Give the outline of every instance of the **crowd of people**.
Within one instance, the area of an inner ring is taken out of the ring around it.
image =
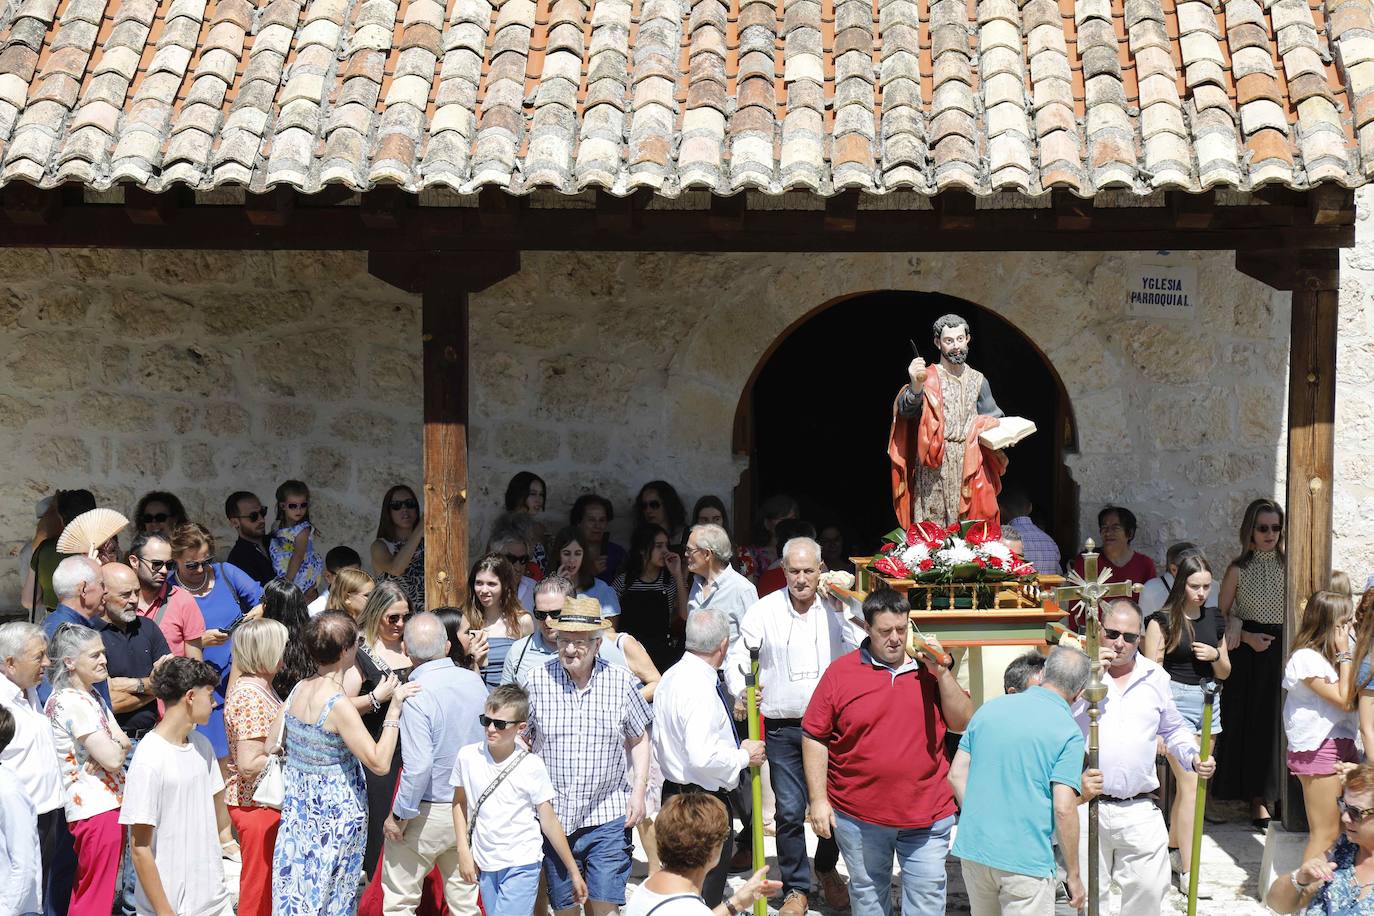
[[[859,605],[839,601],[821,585],[823,572],[852,569],[841,526],[808,522],[791,496],[767,499],[753,544],[736,544],[723,500],[706,495],[689,512],[670,483],[652,480],[634,498],[628,545],[612,541],[613,501],[591,492],[572,501],[565,525],[550,525],[546,482],[525,471],[514,476],[457,607],[425,607],[423,510],[412,487],[389,488],[372,544],[321,550],[304,481],[283,482],[270,509],[248,490],[229,494],[223,512],[237,539],[227,549],[167,491],[144,495],[122,540],[118,531],[72,556],[57,551],[58,533],[98,507],[87,490],[63,491],[40,509],[24,595],[31,619],[0,625],[0,897],[21,914],[226,914],[529,913],[734,916],[769,896],[783,916],[803,916],[817,900],[867,916],[891,916],[894,858],[899,868],[902,916],[945,912],[946,860],[958,857],[974,913],[1040,913],[1085,903],[1087,801],[1099,797],[1101,890],[1119,888],[1123,913],[1159,913],[1171,885],[1187,887],[1197,779],[1211,779],[1214,796],[1248,802],[1255,827],[1266,826],[1285,769],[1300,779],[1311,832],[1303,866],[1274,885],[1269,902],[1281,911],[1360,912],[1374,862],[1374,768],[1361,762],[1374,737],[1374,589],[1356,603],[1346,577],[1304,602],[1286,659],[1282,508],[1265,498],[1249,505],[1223,575],[1193,543],[1171,545],[1162,568],[1132,548],[1138,521],[1121,505],[1100,512],[1101,562],[1112,578],[1145,584],[1139,600],[1117,599],[1103,608],[1101,764],[1085,770],[1087,657],[1070,647],[1031,651],[1006,668],[1006,695],[978,708],[938,652],[909,656],[906,595],[879,586]],[[1063,570],[1059,545],[1036,524],[1024,493],[1002,492],[1002,541],[1045,574]],[[754,867],[750,767],[762,768],[781,881]],[[1216,754],[1200,754],[1205,681],[1225,681],[1224,701],[1210,705]],[[745,677],[754,653],[758,664],[760,738],[749,738]],[[634,830],[649,860],[650,877],[628,898]],[[1161,811],[1156,754],[1161,746],[1177,786],[1174,805]],[[224,860],[241,862],[237,888],[226,886]]]

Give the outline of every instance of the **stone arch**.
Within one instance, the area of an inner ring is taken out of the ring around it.
[[[1077,452],[1078,427],[1068,389],[1057,367],[1037,342],[1008,315],[964,298],[933,291],[879,289],[846,293],[824,301],[794,318],[763,350],[743,386],[733,417],[732,450],[742,470],[734,494],[735,528],[742,537],[751,529],[753,507],[773,489],[766,481],[769,444],[756,438],[770,408],[758,402],[759,397],[776,394],[777,383],[769,379],[770,371],[783,372],[777,361],[795,362],[820,342],[836,340],[841,325],[853,331],[836,348],[847,368],[866,378],[860,386],[868,396],[887,374],[893,377],[884,399],[865,406],[862,432],[857,431],[854,448],[876,453],[853,493],[872,507],[871,490],[886,490],[886,474],[877,485],[869,480],[885,466],[882,450],[886,435],[884,417],[901,379],[900,368],[910,356],[906,338],[914,337],[927,361],[935,355],[929,340],[929,319],[950,310],[968,317],[976,332],[972,362],[986,369],[1000,402],[1012,412],[1034,417],[1040,428],[1034,447],[1022,446],[1023,477],[1035,473],[1035,480],[1025,479],[1049,532],[1065,547],[1077,543],[1079,522],[1078,491],[1064,456]],[[843,431],[846,418],[827,409],[826,425]],[[870,322],[891,313],[897,323],[889,330]],[[836,382],[843,387],[852,381],[855,373],[847,370]],[[1012,374],[1025,384],[999,384]],[[812,388],[826,381],[815,377],[805,383]],[[1009,480],[1017,477],[1015,452]],[[873,537],[888,529],[879,527],[867,533]],[[881,351],[881,368],[871,365]]]

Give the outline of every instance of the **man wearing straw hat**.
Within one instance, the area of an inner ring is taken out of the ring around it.
[[[630,671],[611,665],[597,655],[604,631],[609,628],[597,598],[569,597],[553,623],[558,656],[526,672],[520,680],[530,697],[528,734],[533,752],[544,761],[557,794],[553,804],[588,889],[588,910],[591,916],[609,916],[625,903],[625,887],[631,870],[631,831],[644,815],[649,765],[648,731],[653,716]],[[546,842],[544,868],[550,902],[560,916],[572,916],[577,910],[570,873]]]

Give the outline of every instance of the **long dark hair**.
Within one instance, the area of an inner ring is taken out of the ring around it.
[[[575,542],[583,548],[583,557],[577,573],[575,584],[579,592],[584,592],[592,586],[595,577],[594,564],[589,546],[578,528],[568,526],[559,530],[554,539],[550,561],[556,571],[561,565],[561,551],[569,544]]]
[[[1191,644],[1194,637],[1194,623],[1186,616],[1187,596],[1186,590],[1188,579],[1198,572],[1213,573],[1211,566],[1200,552],[1191,552],[1184,555],[1178,562],[1176,575],[1171,589],[1161,610],[1167,614],[1168,640],[1165,652],[1173,651],[1178,648],[1185,632]]]
[[[623,566],[624,578],[624,589],[628,590],[639,577],[647,564],[648,555],[652,552],[655,541],[658,535],[670,536],[664,528],[658,525],[645,523],[636,527],[632,533],[630,544]]]
[[[264,586],[262,598],[264,617],[282,623],[288,631],[288,638],[283,657],[283,667],[273,678],[273,687],[279,696],[286,697],[298,682],[315,675],[317,666],[306,650],[302,640],[302,635],[310,619],[308,608],[301,591],[296,585],[282,578],[274,578]]]
[[[634,517],[637,524],[645,523],[644,512],[645,506],[644,495],[645,491],[652,490],[658,493],[670,527],[670,539],[673,533],[684,528],[686,511],[681,499],[674,487],[664,480],[654,480],[642,485],[634,503]]]
[[[520,575],[502,554],[489,554],[482,557],[472,566],[467,583],[464,611],[468,621],[468,628],[480,629],[485,626],[485,617],[475,590],[475,576],[481,572],[489,572],[497,578],[501,587],[499,603],[502,618],[509,634],[518,634],[520,630],[520,616],[522,611],[518,598]]]
[[[722,520],[721,527],[728,532],[730,531],[729,520],[729,513],[723,501],[720,497],[708,494],[699,498],[692,509],[691,522],[693,526],[700,523],[699,518],[702,511],[707,508],[714,508],[721,513]]]
[[[1374,588],[1369,588],[1361,598],[1355,612],[1355,642],[1352,656],[1357,666],[1374,651]],[[1362,683],[1352,681],[1351,690],[1346,703],[1347,708],[1351,710],[1356,708],[1360,693],[1369,687],[1370,683],[1374,681],[1374,665]]]
[[[417,501],[416,520],[416,527],[422,526],[423,522],[422,510],[418,508],[418,498],[413,488],[403,484],[398,484],[389,488],[382,501],[380,519],[376,537],[380,540],[394,541],[398,540],[394,523],[390,515],[390,503],[398,492],[406,491]]]
[[[544,486],[546,506],[548,497],[548,485],[542,478],[530,471],[521,471],[514,475],[509,482],[505,491],[504,502],[506,511],[519,511],[527,509],[526,502],[529,495],[530,486],[533,482],[537,481]]]
[[[1247,568],[1256,553],[1253,543],[1254,530],[1260,515],[1270,513],[1277,514],[1281,527],[1284,522],[1284,513],[1282,508],[1276,501],[1266,498],[1260,498],[1251,502],[1245,511],[1239,533],[1239,538],[1241,553],[1234,561],[1235,566],[1242,569]],[[1282,530],[1276,544],[1276,553],[1280,561],[1285,560],[1285,536]]]
[[[467,627],[467,618],[462,609],[451,606],[441,606],[431,611],[444,625],[450,646],[449,657],[457,666],[465,668],[469,667],[470,660],[464,651],[460,636]]]

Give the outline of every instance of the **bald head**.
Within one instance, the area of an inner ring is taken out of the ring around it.
[[[111,563],[103,565],[100,570],[105,589],[104,608],[107,617],[114,625],[125,625],[132,621],[137,614],[140,591],[140,582],[137,574],[133,568],[123,563]]]
[[[407,654],[416,665],[442,658],[449,657],[450,645],[444,623],[435,615],[427,612],[412,615],[404,629],[404,638]]]

